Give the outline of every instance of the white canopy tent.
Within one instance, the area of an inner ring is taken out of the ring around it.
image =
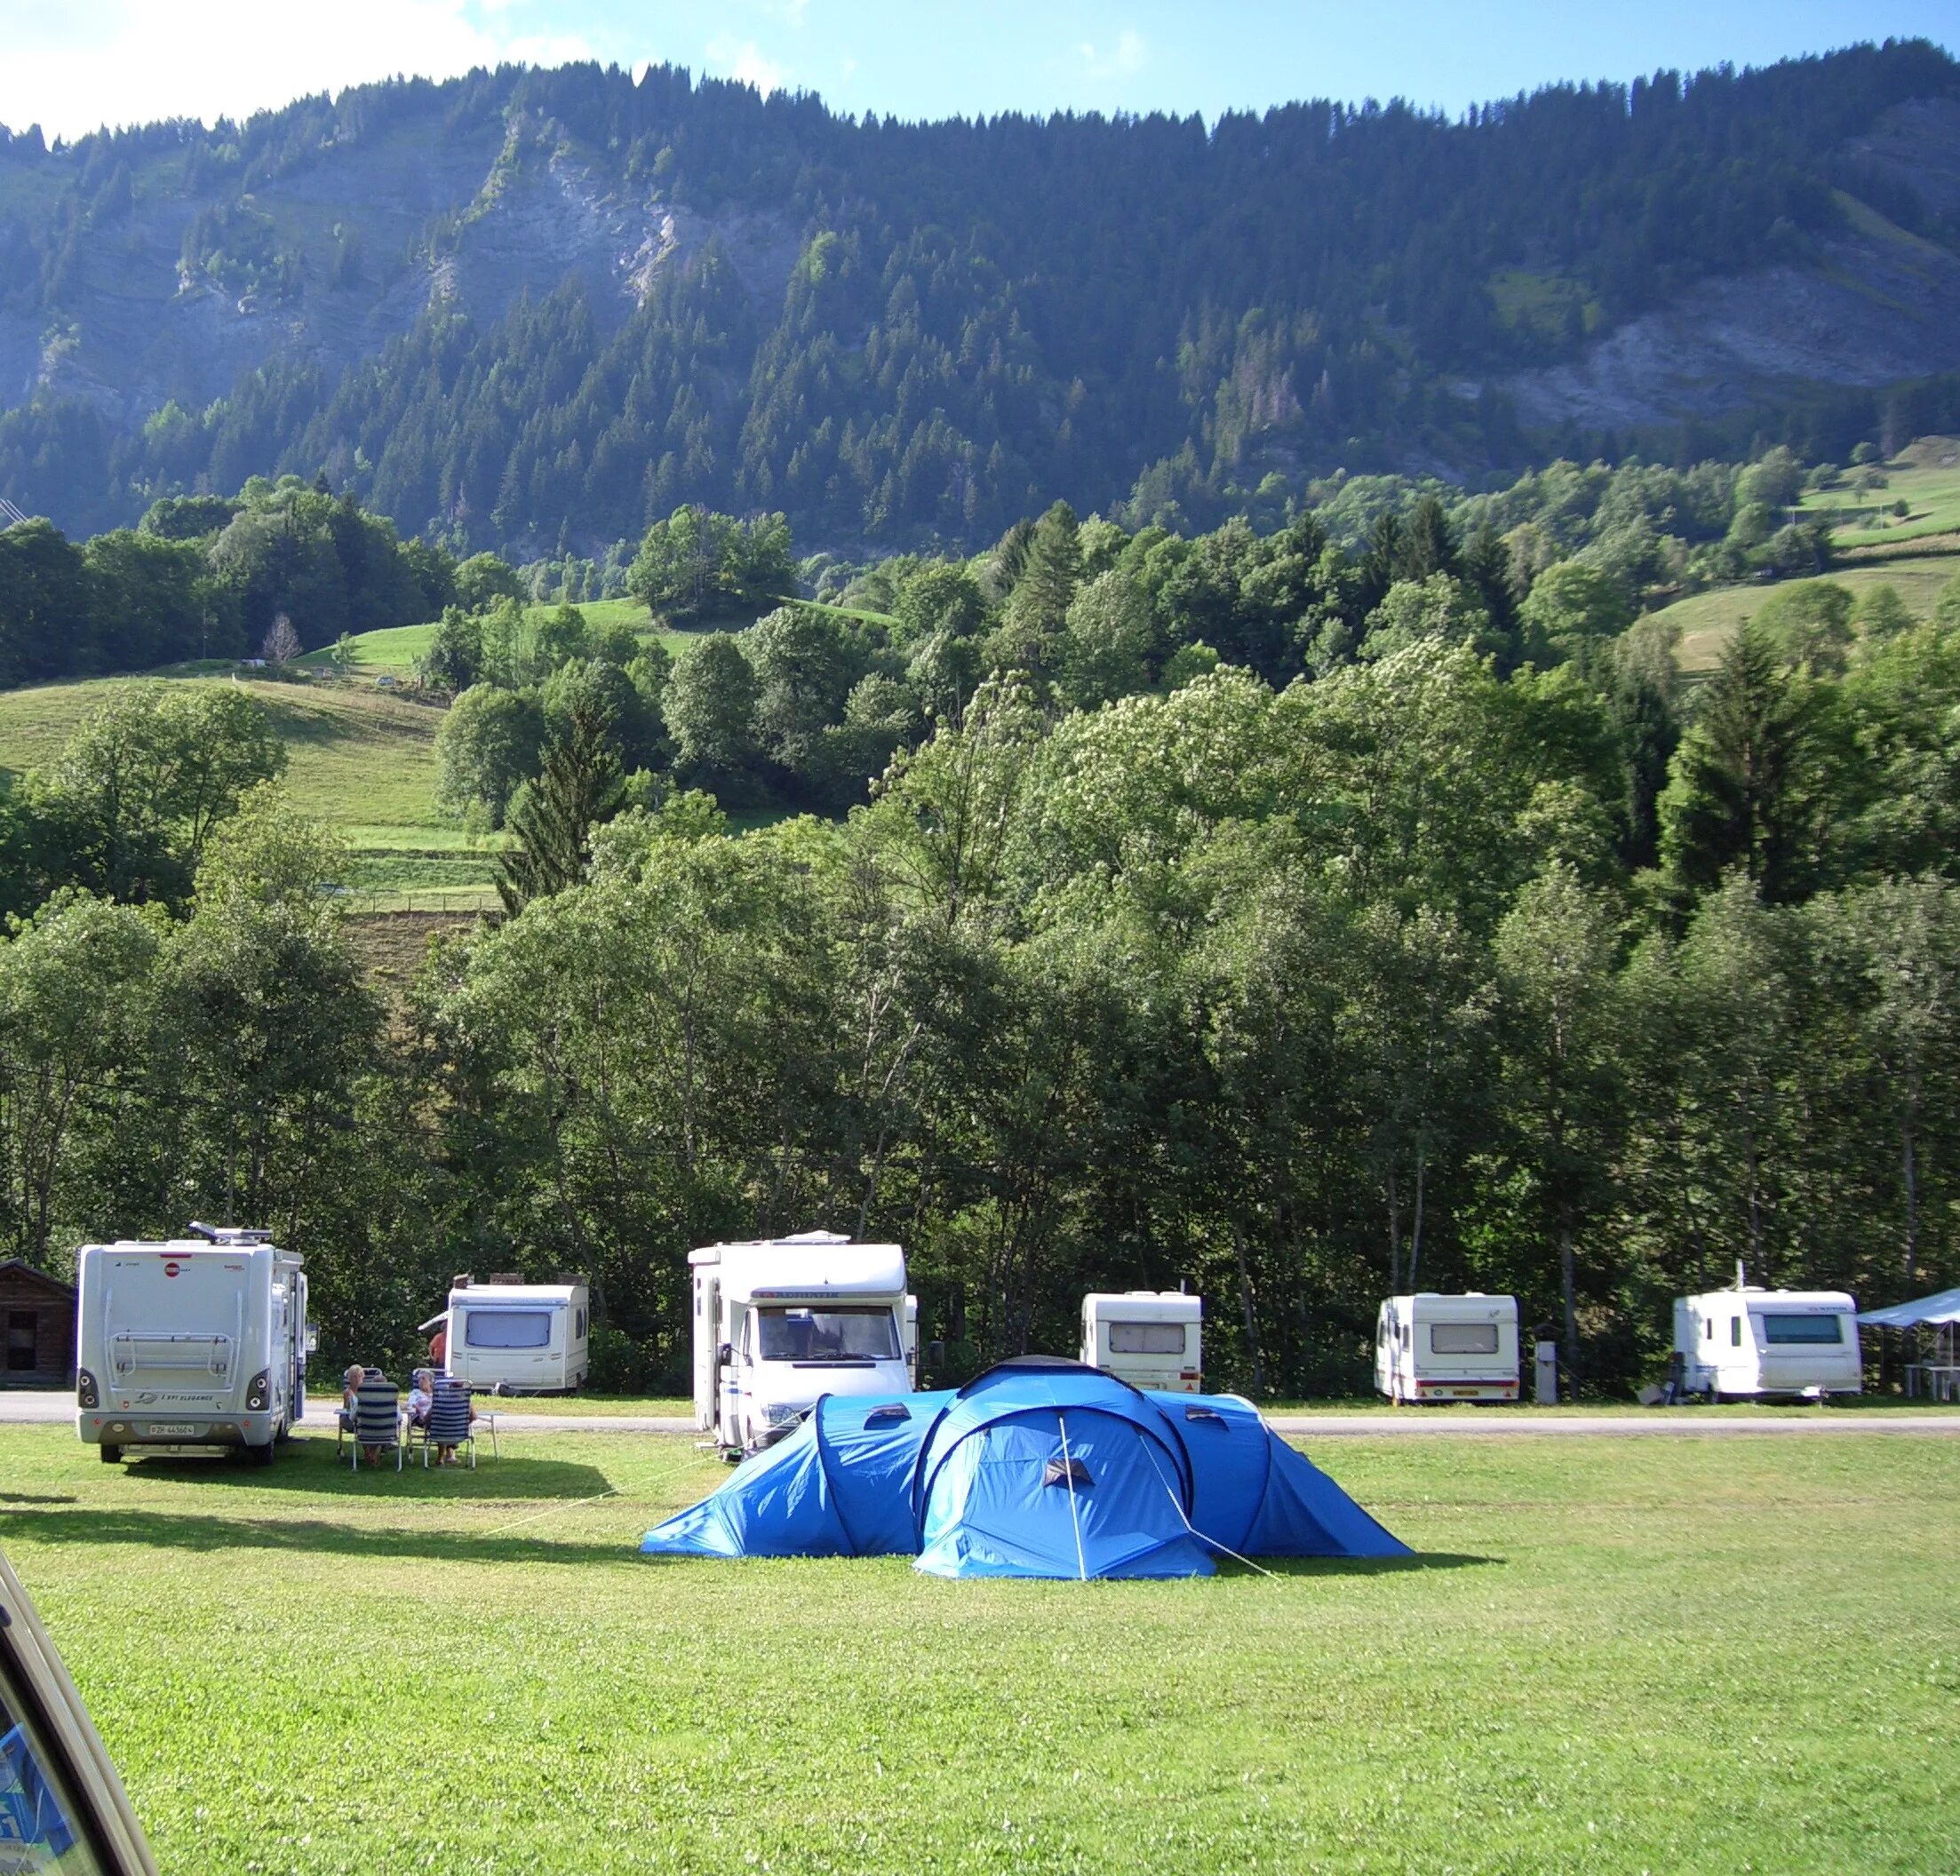
[[[1909,1396],[1923,1391],[1941,1401],[1960,1396],[1960,1286],[1884,1308],[1860,1313],[1860,1325],[1903,1331],[1930,1329],[1933,1331],[1933,1359],[1905,1364],[1906,1390]]]

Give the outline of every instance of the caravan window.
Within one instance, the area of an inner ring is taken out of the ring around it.
[[[1765,1314],[1761,1317],[1766,1342],[1771,1345],[1842,1345],[1841,1315],[1806,1312],[1802,1314]]]
[[[1186,1325],[1176,1323],[1151,1322],[1111,1322],[1108,1326],[1110,1352],[1116,1355],[1183,1355],[1186,1347]]]
[[[466,1344],[470,1347],[517,1349],[546,1347],[550,1340],[551,1312],[545,1310],[490,1310],[474,1308],[466,1311]]]
[[[1731,1316],[1731,1342],[1733,1347],[1740,1347],[1741,1343],[1741,1321],[1740,1317]]]
[[[1430,1326],[1431,1352],[1438,1354],[1495,1354],[1499,1340],[1497,1325],[1494,1324],[1433,1323]]]
[[[761,1360],[815,1363],[894,1360],[900,1358],[893,1313],[888,1307],[872,1309],[816,1309],[806,1308],[764,1308],[757,1310]]]

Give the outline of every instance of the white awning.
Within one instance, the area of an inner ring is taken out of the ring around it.
[[[1960,1323],[1960,1286],[1921,1299],[1876,1310],[1860,1313],[1858,1319],[1861,1325],[1901,1328],[1923,1325],[1949,1325]]]

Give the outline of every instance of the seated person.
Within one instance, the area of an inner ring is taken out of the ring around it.
[[[410,1425],[416,1427],[426,1427],[433,1395],[434,1375],[430,1369],[425,1367],[413,1370],[410,1389],[404,1405]]]
[[[359,1363],[348,1366],[344,1375],[343,1403],[339,1415],[339,1424],[340,1431],[350,1434],[355,1428],[355,1393],[365,1376],[365,1369]]]
[[[473,1426],[478,1416],[467,1390],[461,1382],[444,1376],[442,1384],[445,1390],[452,1390],[462,1395],[467,1405],[468,1421]],[[449,1464],[455,1460],[457,1448],[454,1444],[444,1444],[438,1447],[438,1464]]]

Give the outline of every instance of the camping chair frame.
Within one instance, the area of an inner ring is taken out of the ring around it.
[[[381,1454],[393,1448],[398,1474],[402,1468],[403,1451],[398,1390],[391,1382],[366,1380],[356,1389],[354,1428],[348,1435],[352,1442],[352,1469],[358,1474],[363,1452],[371,1450]]]
[[[428,1469],[430,1449],[467,1448],[471,1470],[475,1470],[478,1418],[474,1412],[467,1387],[448,1377],[436,1377],[431,1406],[424,1423],[410,1427],[410,1440],[419,1441],[424,1469]],[[492,1441],[493,1457],[498,1457],[494,1416],[482,1416],[481,1423],[486,1425]]]
[[[351,1429],[346,1419],[349,1410],[343,1406],[336,1410],[337,1421],[336,1461],[340,1457],[346,1442],[351,1435]],[[370,1367],[363,1367],[363,1383],[385,1383],[386,1379],[383,1371]]]

